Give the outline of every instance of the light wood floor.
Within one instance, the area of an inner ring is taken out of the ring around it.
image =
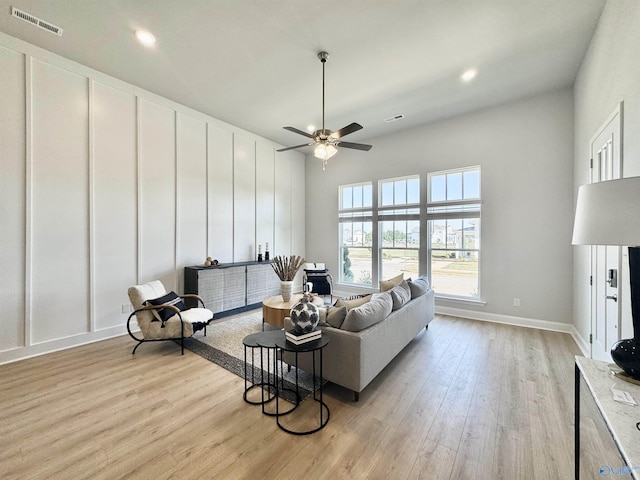
[[[188,351],[181,357],[177,346],[166,342],[142,345],[132,357],[133,340],[126,336],[10,364],[0,367],[0,478],[5,479],[262,479],[324,478],[341,479],[573,479],[573,356],[580,353],[570,335],[439,316],[361,393],[359,402],[353,402],[351,393],[334,385],[325,390],[332,417],[324,431],[298,438],[278,430],[274,419],[261,414],[260,407],[248,405],[241,399],[244,380]],[[583,478],[598,478],[599,465],[622,465],[598,420],[592,405],[585,401],[582,408],[585,454]]]

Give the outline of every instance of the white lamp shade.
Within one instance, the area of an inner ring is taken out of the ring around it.
[[[599,182],[581,186],[578,193],[572,244],[577,245],[599,245],[640,246],[640,177],[631,177],[622,179]]]

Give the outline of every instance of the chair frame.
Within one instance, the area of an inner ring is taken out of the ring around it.
[[[134,340],[138,342],[132,350],[132,355],[136,353],[137,348],[143,343],[147,342],[168,341],[174,341],[180,339],[181,351],[181,355],[184,355],[184,326],[185,322],[182,318],[181,312],[176,306],[166,304],[154,306],[153,305],[145,306],[132,312],[128,318],[127,323],[127,330],[129,334]],[[181,336],[179,337],[156,339],[137,338],[131,328],[131,319],[139,312],[149,310],[160,310],[162,309],[170,309],[179,316],[181,323]],[[188,298],[197,300],[201,304],[203,308],[206,308],[203,299],[199,295],[193,294],[178,295],[182,299]],[[204,336],[206,336],[206,328],[209,322],[213,321],[213,316],[204,324]]]

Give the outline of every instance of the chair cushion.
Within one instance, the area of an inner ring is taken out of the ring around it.
[[[183,321],[193,324],[202,323],[206,323],[210,321],[213,317],[213,312],[205,308],[192,308],[180,312]],[[174,315],[174,317],[179,318],[177,314]]]
[[[186,306],[180,297],[174,292],[172,291],[167,294],[157,298],[146,300],[145,305],[151,305],[155,306],[164,305],[173,305],[181,311],[186,310]],[[154,317],[158,320],[164,322],[175,315],[176,315],[174,311],[170,309],[159,309],[157,310],[152,310]]]

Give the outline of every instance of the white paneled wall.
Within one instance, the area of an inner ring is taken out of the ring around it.
[[[271,146],[257,141],[256,146],[256,243],[262,246],[262,250],[263,256],[268,243],[271,255],[274,245],[274,212],[275,204],[274,185],[275,165],[274,160],[276,154]],[[305,162],[299,162],[303,167]]]
[[[30,251],[31,274],[28,278],[30,285],[31,342],[35,344],[85,333],[89,325],[89,135],[88,82],[87,78],[38,60],[31,59],[31,97],[32,125],[31,135],[32,155],[25,160],[30,167],[30,236],[27,240]],[[74,316],[79,320],[70,321]]]
[[[127,288],[136,283],[160,278],[168,288],[182,291],[184,266],[202,263],[208,255],[223,263],[255,259],[258,245],[269,241],[272,255],[304,254],[304,155],[297,153],[275,154],[276,144],[205,115],[0,33],[0,169],[0,267],[0,292],[3,309],[2,332],[0,336],[0,364],[125,333],[128,305]]]
[[[256,223],[255,210],[255,194],[256,190],[255,173],[255,142],[243,135],[234,134],[234,171],[233,175],[234,183],[233,205],[234,249],[234,262],[250,261],[256,259],[257,251],[255,239],[255,227]]]
[[[209,247],[208,255],[222,263],[233,262],[233,215],[234,211],[233,198],[233,132],[208,124],[208,190],[209,194],[208,209],[208,243]]]
[[[25,297],[25,220],[26,198],[25,85],[25,57],[20,53],[0,47],[0,78],[2,82],[0,94],[0,219],[2,223],[0,230],[0,301],[2,308],[2,331],[0,335],[0,351],[22,347],[25,343]]]
[[[176,219],[176,208],[175,115],[174,111],[141,98],[138,104],[138,145],[139,161],[138,178],[139,200],[139,279],[142,283],[157,279],[161,280],[168,290],[176,290],[175,263],[176,237],[175,233]]]
[[[291,155],[291,151],[276,154],[275,165],[275,179],[274,183],[275,197],[275,209],[274,213],[275,223],[275,244],[273,247],[272,256],[279,255],[285,255],[289,252],[292,252],[292,240],[291,230],[292,226],[291,217],[291,204],[292,200],[291,187],[291,167],[296,158]]]
[[[207,143],[206,122],[183,115],[178,113],[177,134],[177,149],[178,193],[177,200],[178,212],[176,233],[177,237],[177,266],[202,264],[207,256]],[[180,292],[184,291],[184,276],[178,272],[178,288]]]
[[[92,82],[91,104],[92,134],[92,216],[92,264],[94,317],[96,330],[120,326],[126,321],[127,315],[122,313],[121,305],[128,303],[127,292],[122,290],[121,284],[135,284],[137,280],[137,196],[137,172],[136,99],[131,95],[97,82]]]

